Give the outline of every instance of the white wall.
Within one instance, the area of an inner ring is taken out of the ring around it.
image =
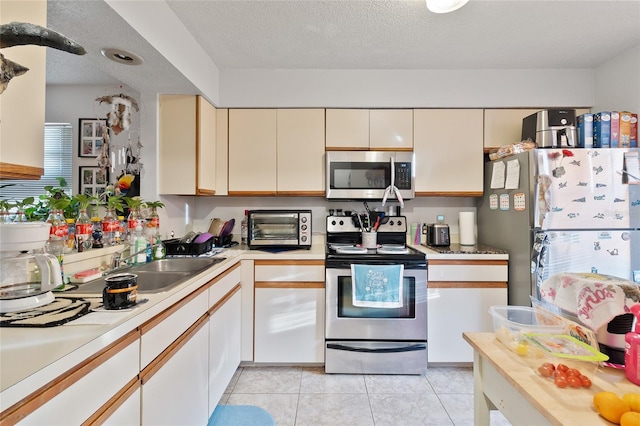
[[[220,106],[225,107],[361,107],[369,108],[388,107],[418,108],[423,107],[445,108],[520,107],[589,107],[594,103],[593,71],[588,69],[569,70],[221,70],[220,75]]]
[[[592,111],[628,111],[640,113],[640,46],[638,46],[601,65],[595,71],[595,100]]]
[[[46,91],[45,122],[62,123],[70,123],[73,128],[73,152],[74,160],[72,190],[76,194],[79,189],[78,180],[78,166],[97,166],[97,158],[78,157],[78,134],[79,118],[105,118],[109,108],[103,102],[102,106],[94,100],[99,97],[121,93],[138,98],[138,94],[130,89],[121,87],[87,86],[47,85]],[[111,140],[112,146],[125,145],[127,140],[124,131],[119,135],[113,136]],[[139,114],[133,111],[131,129],[138,129],[140,125]]]

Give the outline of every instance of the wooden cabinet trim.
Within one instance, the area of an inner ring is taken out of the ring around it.
[[[214,190],[196,189],[196,194],[194,195],[203,196],[211,196],[215,195],[216,191]]]
[[[170,316],[188,303],[194,299],[199,295],[208,290],[209,286],[209,283],[206,283],[199,288],[194,291],[159,314],[150,319],[141,325],[139,328],[142,336],[158,325]]]
[[[507,266],[508,264],[508,260],[454,260],[432,259],[428,259],[428,266],[458,266],[462,265],[475,266],[492,266],[490,265]]]
[[[218,275],[213,279],[208,282],[205,286],[207,287],[211,287],[216,284],[220,281],[225,278],[237,269],[241,267],[240,261],[228,269],[222,273]]]
[[[280,190],[276,192],[278,196],[289,196],[312,197],[325,197],[327,192],[323,191],[280,191]]]
[[[314,266],[324,266],[324,259],[291,259],[289,260],[254,260],[254,268],[258,266]]]
[[[237,284],[226,294],[208,310],[209,317],[210,316],[211,316],[216,312],[230,299],[238,292],[241,290],[241,284]]]
[[[142,386],[146,383],[180,350],[207,322],[209,318],[208,312],[206,312],[179,337],[173,342],[160,354],[143,369],[140,374],[140,379]]]
[[[96,425],[101,425],[107,422],[110,417],[126,402],[128,398],[136,392],[140,388],[141,384],[139,377],[132,379],[132,380],[115,395],[110,399],[98,410],[84,422],[83,421],[82,426]]]
[[[44,168],[14,164],[10,163],[0,162],[0,179],[12,179],[35,180],[39,180],[44,174]]]
[[[254,197],[255,196],[274,196],[278,195],[276,191],[236,191],[230,190],[232,191],[228,191],[228,196]]]
[[[35,411],[57,395],[70,387],[106,361],[135,341],[140,338],[140,331],[137,329],[128,333],[79,364],[73,367],[67,371],[7,409],[0,413],[0,423],[5,424],[13,424],[17,423]]]
[[[397,148],[389,147],[378,147],[374,148],[354,147],[326,147],[324,151],[378,151],[401,152],[413,152],[414,150],[413,148],[405,147],[395,147]]]
[[[477,289],[488,288],[508,288],[507,282],[491,282],[465,281],[455,282],[429,281],[427,285],[429,289],[444,288],[468,288]]]
[[[255,289],[260,288],[286,288],[299,289],[314,288],[318,288],[325,289],[325,282],[319,282],[321,281],[313,282],[279,282],[269,281],[267,282],[262,281],[258,282],[255,282],[254,287]]]

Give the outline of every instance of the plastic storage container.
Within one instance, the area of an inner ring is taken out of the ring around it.
[[[527,355],[529,351],[529,342],[524,334],[529,333],[564,334],[566,326],[562,321],[552,314],[529,307],[517,306],[491,306],[489,312],[493,318],[494,331],[498,339],[513,351],[521,355]]]

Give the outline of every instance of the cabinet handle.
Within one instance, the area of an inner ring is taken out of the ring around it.
[[[391,353],[406,352],[426,350],[426,344],[417,344],[409,346],[398,347],[394,348],[365,348],[355,347],[339,344],[327,344],[327,349],[332,349],[339,350],[356,352],[375,353]]]

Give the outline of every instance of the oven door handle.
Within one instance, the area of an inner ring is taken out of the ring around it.
[[[393,348],[368,348],[356,347],[339,344],[329,343],[327,345],[327,349],[341,350],[346,351],[356,352],[373,353],[396,353],[401,352],[422,351],[426,350],[426,344],[416,344],[412,345]]]

